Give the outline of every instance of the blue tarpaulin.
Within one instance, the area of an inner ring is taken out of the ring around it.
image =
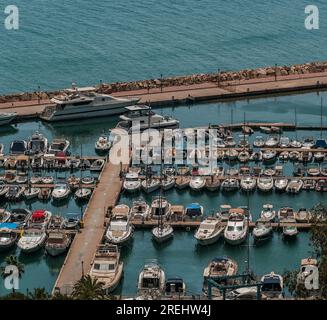
[[[17,224],[15,223],[0,223],[0,228],[16,229],[17,228]]]

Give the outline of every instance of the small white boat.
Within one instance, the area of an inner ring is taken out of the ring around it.
[[[5,125],[10,123],[17,117],[17,113],[15,112],[11,113],[0,113],[0,125]]]
[[[229,150],[225,151],[225,158],[228,160],[232,161],[237,159],[238,158],[238,154],[239,154],[237,150],[233,149],[227,149]]]
[[[266,133],[268,134],[272,132],[271,128],[266,126],[260,126],[259,128],[261,132]]]
[[[40,188],[32,187],[30,188],[26,188],[24,191],[24,197],[28,200],[38,197],[38,195],[41,189]]]
[[[138,282],[138,295],[145,296],[149,295],[151,298],[155,295],[161,296],[164,292],[165,284],[165,273],[159,265],[156,260],[152,260],[147,262],[143,268],[139,275]]]
[[[326,153],[321,151],[317,151],[319,152],[315,152],[314,151],[313,156],[315,162],[319,162],[323,160],[325,156]]]
[[[98,139],[95,144],[95,150],[98,152],[108,152],[111,147],[111,143],[106,135],[101,135]]]
[[[287,161],[289,157],[289,152],[287,151],[282,151],[279,155],[279,157],[278,155],[279,160],[283,161]]]
[[[261,136],[257,136],[254,141],[253,143],[254,147],[259,148],[260,148],[264,147],[265,143],[265,141],[263,137]]]
[[[123,183],[123,188],[128,192],[136,192],[140,190],[141,186],[141,181],[138,174],[133,172],[131,173],[127,173],[125,177],[125,179]]]
[[[18,236],[17,232],[16,231],[5,227],[6,228],[0,228],[0,252],[2,252],[11,249],[15,244],[17,240]]]
[[[94,161],[93,162],[90,167],[90,171],[96,171],[98,172],[102,170],[105,164],[105,160],[103,159],[98,159]]]
[[[78,188],[75,193],[75,199],[80,200],[86,200],[90,198],[92,194],[92,190],[88,188]]]
[[[226,227],[221,224],[221,221],[217,218],[213,217],[209,217],[202,221],[194,236],[198,243],[198,244],[203,245],[209,245],[214,243],[217,242],[222,235],[225,228]]]
[[[48,233],[48,237],[45,243],[45,249],[46,251],[49,255],[54,257],[64,253],[67,251],[71,243],[71,239],[70,235],[60,231],[51,231]]]
[[[236,143],[233,137],[234,136],[229,135],[231,136],[227,136],[225,139],[225,146],[228,147],[232,148],[236,146]]]
[[[276,191],[285,191],[286,187],[287,187],[288,183],[289,182],[287,178],[277,178],[276,180],[275,178],[274,184]]]
[[[263,162],[270,163],[268,162],[272,162],[276,160],[277,152],[274,150],[265,150],[262,154],[262,155]]]
[[[242,243],[246,240],[248,232],[248,222],[243,209],[239,208],[237,209],[233,209],[233,211],[230,215],[228,220],[227,225],[224,231],[224,237],[226,242],[232,245],[238,245]]]
[[[106,294],[110,293],[116,289],[122,277],[123,273],[123,263],[120,259],[120,252],[117,245],[104,244],[106,245],[99,245],[97,249],[93,260],[91,266],[90,274],[91,278],[95,279],[103,283],[103,288]]]
[[[159,219],[160,217],[167,218],[169,217],[171,209],[171,205],[165,197],[159,196],[158,197],[154,197],[154,198],[151,204],[151,217],[155,219]]]
[[[257,185],[256,179],[250,176],[249,176],[241,179],[240,184],[242,190],[247,191],[253,191],[256,187],[256,183]]]
[[[284,226],[283,229],[283,237],[288,239],[295,238],[299,232],[296,226],[292,225],[293,226]]]
[[[238,158],[239,162],[244,163],[249,161],[250,157],[250,155],[248,151],[241,151],[240,153],[239,151]]]
[[[42,177],[40,176],[32,176],[30,179],[30,183],[33,184],[38,184],[42,183]]]
[[[239,189],[239,181],[237,179],[231,178],[227,178],[229,179],[226,179],[222,182],[221,187],[222,191],[230,192],[231,191],[235,191]]]
[[[286,192],[296,194],[301,190],[303,185],[303,181],[299,179],[292,179],[288,184],[286,188]]]
[[[267,177],[261,176],[263,177],[259,177],[257,183],[258,189],[263,192],[268,192],[272,190],[274,186],[274,181],[271,177]]]
[[[37,131],[32,134],[28,141],[28,153],[31,154],[43,154],[47,152],[48,146],[48,139],[43,135]]]
[[[273,271],[269,274],[264,275],[261,279],[262,284],[261,289],[262,299],[266,300],[269,299],[281,299],[284,297],[283,284],[283,277],[280,275],[276,274]]]
[[[95,178],[91,176],[88,176],[81,178],[81,184],[88,185],[94,184],[95,180]]]
[[[67,184],[56,184],[52,192],[52,198],[55,200],[63,200],[69,197],[70,193],[71,193],[70,189]]]
[[[164,190],[168,190],[172,189],[175,185],[175,178],[170,176],[166,176],[162,181],[161,183],[162,185],[162,189]]]
[[[295,150],[294,151],[290,151],[289,154],[289,159],[292,161],[298,161],[300,157],[300,152]]]
[[[313,165],[309,165],[307,169],[307,172],[308,176],[319,176],[320,174],[320,167],[319,165],[311,164]]]
[[[269,221],[271,222],[275,220],[276,216],[276,212],[277,211],[273,210],[273,205],[269,204],[264,204],[263,207],[262,212],[261,210],[260,220],[265,221]]]
[[[148,178],[144,180],[141,183],[142,188],[144,192],[149,193],[153,192],[154,191],[159,189],[161,184],[160,181],[160,179],[152,178]]]
[[[311,221],[312,217],[312,213],[308,210],[305,208],[301,208],[296,212],[295,213],[295,218],[297,222],[302,223],[307,223]]]
[[[290,145],[290,147],[295,148],[300,148],[302,147],[302,143],[300,141],[296,140],[291,140]]]
[[[204,188],[206,183],[206,179],[204,177],[198,176],[192,176],[192,177],[189,183],[190,188],[195,191],[199,191],[203,189]]]
[[[269,137],[266,141],[265,144],[266,147],[271,148],[277,147],[280,141],[278,137],[279,136],[273,136]]]
[[[147,220],[149,217],[151,212],[150,207],[144,200],[136,200],[135,202],[134,200],[131,208],[130,213],[132,219],[139,219],[143,221]]]
[[[273,233],[273,229],[270,222],[265,221],[257,221],[252,233],[253,233],[253,237],[255,241],[260,241],[269,239],[272,235]]]
[[[286,136],[282,136],[281,138],[280,136],[279,147],[282,148],[288,148],[290,145],[290,138]]]
[[[124,204],[115,206],[112,210],[112,216],[107,230],[105,234],[105,238],[110,242],[114,244],[118,244],[122,245],[128,242],[132,238],[134,229],[130,221],[130,208]]]
[[[47,238],[47,234],[44,230],[36,229],[26,229],[20,238],[17,244],[17,245],[21,250],[22,252],[26,253],[30,253],[35,252],[39,250],[44,247]]]
[[[153,228],[151,232],[154,240],[159,243],[163,243],[163,242],[167,241],[173,237],[173,231],[174,231],[170,224],[165,224],[167,223],[160,224],[159,222],[159,225]]]
[[[280,222],[291,222],[295,221],[295,213],[293,209],[294,208],[288,207],[281,207],[278,212],[278,218]]]
[[[11,217],[11,215],[10,211],[9,211],[5,209],[1,208],[0,211],[0,223],[5,223],[9,221]]]
[[[220,220],[224,222],[228,221],[230,214],[230,210],[232,209],[231,205],[225,204],[221,204],[223,205],[220,205],[218,212],[217,211],[216,215]]]
[[[44,176],[46,177],[42,177],[41,182],[44,184],[53,184],[54,182],[54,178],[51,176]]]

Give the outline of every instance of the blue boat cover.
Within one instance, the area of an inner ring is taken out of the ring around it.
[[[17,224],[15,223],[0,223],[0,228],[16,229],[17,228]]]
[[[185,208],[187,209],[194,210],[195,209],[200,210],[201,208],[201,206],[200,205],[196,203],[193,203],[189,205]]]
[[[326,140],[322,139],[317,139],[317,140],[314,147],[317,148],[327,148],[327,145]]]

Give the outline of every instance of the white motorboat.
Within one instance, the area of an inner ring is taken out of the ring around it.
[[[166,176],[161,182],[163,190],[167,190],[172,189],[175,185],[175,178],[170,176]]]
[[[266,126],[260,126],[259,128],[261,132],[266,133],[268,134],[272,132],[271,128]]]
[[[299,232],[296,226],[292,225],[288,226],[283,226],[283,237],[286,239],[291,239],[295,238],[298,234]]]
[[[299,193],[302,188],[303,184],[303,181],[300,179],[291,179],[286,188],[286,192],[295,194]]]
[[[123,183],[123,188],[128,192],[136,192],[140,190],[141,186],[141,181],[138,174],[133,172],[132,173],[128,173],[125,175],[125,179]]]
[[[122,245],[127,243],[131,239],[133,235],[134,228],[130,221],[130,208],[124,204],[115,206],[112,210],[112,214],[109,226],[105,234],[105,238],[110,242],[114,244],[118,244]]]
[[[277,178],[276,180],[275,178],[274,184],[276,191],[285,191],[286,187],[287,187],[288,183],[289,182],[287,178]]]
[[[314,147],[315,145],[315,139],[312,137],[306,137],[303,139],[302,148],[309,149]]]
[[[17,245],[21,250],[22,252],[26,253],[30,253],[35,252],[39,250],[44,247],[47,237],[47,235],[45,231],[41,229],[26,229],[20,238],[17,244]]]
[[[190,188],[195,191],[200,191],[204,188],[206,183],[206,179],[204,177],[198,176],[192,176],[192,177],[189,183]]]
[[[156,296],[160,296],[163,294],[165,286],[165,273],[163,269],[159,265],[155,259],[150,261],[146,263],[139,275],[138,282],[138,295],[145,296],[149,296],[151,297]]]
[[[139,129],[139,130],[143,130],[151,128],[159,129],[162,128],[175,128],[179,127],[179,121],[169,116],[164,116],[154,113],[149,106],[145,105],[135,105],[124,108],[128,111],[126,113],[120,116],[121,122],[118,123],[117,127],[132,131]]]
[[[22,196],[25,189],[25,187],[22,187],[18,185],[12,185],[14,186],[9,186],[8,189],[7,194],[6,192],[5,196],[8,201],[18,201]]]
[[[263,137],[261,136],[257,136],[254,141],[253,143],[254,147],[259,148],[260,148],[264,147],[265,143],[265,141]]]
[[[27,223],[28,228],[35,229],[46,229],[50,222],[52,215],[52,213],[51,212],[46,210],[41,209],[39,210],[34,210]]]
[[[320,174],[320,166],[315,164],[312,164],[308,166],[307,171],[308,176],[319,176]]]
[[[252,233],[253,233],[253,237],[255,241],[260,241],[268,239],[272,236],[273,232],[273,229],[270,222],[264,221],[257,221]]]
[[[297,222],[302,223],[307,223],[311,221],[312,217],[312,213],[308,210],[305,208],[301,208],[296,212],[295,213],[295,218]]]
[[[86,176],[82,178],[81,179],[81,184],[87,185],[91,185],[94,184],[95,180],[95,178],[91,176]]]
[[[257,185],[256,179],[250,176],[248,176],[243,178],[242,178],[240,182],[241,189],[245,191],[253,191],[256,187],[256,183]]]
[[[265,143],[265,146],[269,148],[277,147],[280,141],[279,137],[277,136],[272,136],[268,138]]]
[[[235,191],[239,189],[239,183],[238,179],[233,178],[230,178],[226,179],[222,182],[221,187],[222,191],[230,192],[231,191]]]
[[[233,136],[231,134],[229,137],[228,135],[225,139],[225,146],[231,148],[235,147],[236,145],[236,143]]]
[[[160,179],[152,178],[148,178],[144,180],[143,180],[141,184],[143,191],[147,193],[150,193],[154,191],[159,189],[161,184]]]
[[[116,289],[123,275],[123,263],[120,259],[120,253],[119,249],[117,245],[104,244],[98,246],[94,257],[91,266],[90,274],[91,278],[103,283],[103,288],[106,294],[110,293]]]
[[[48,139],[40,133],[37,130],[36,132],[32,134],[28,141],[28,153],[31,154],[43,154],[47,152],[48,148]]]
[[[151,230],[152,236],[155,241],[159,243],[163,243],[163,242],[167,241],[173,237],[173,231],[174,231],[171,225],[169,224],[164,223],[160,223],[160,218],[159,220],[159,224]]]
[[[49,147],[48,154],[52,155],[56,155],[59,153],[63,153],[65,156],[67,153],[68,149],[70,145],[70,143],[68,140],[64,139],[53,139],[53,140]]]
[[[67,251],[71,243],[71,237],[70,235],[60,231],[51,231],[48,233],[48,237],[45,243],[45,249],[46,251],[49,255],[54,257],[64,253]]]
[[[63,200],[68,198],[71,192],[70,189],[67,184],[56,184],[52,192],[52,198],[55,200]]]
[[[319,162],[323,160],[326,154],[327,153],[320,151],[315,152],[313,153],[313,157],[315,162]]]
[[[258,189],[263,192],[268,192],[272,190],[274,186],[274,181],[271,177],[267,177],[263,176],[261,177],[259,177],[257,183]]]
[[[235,276],[238,270],[238,266],[235,261],[227,257],[217,257],[209,262],[208,266],[204,269],[203,276],[204,279],[203,290],[207,295],[208,291],[207,279],[211,279],[221,284],[229,285],[234,284],[234,279],[220,279],[227,276]],[[216,296],[221,296],[221,292],[218,289],[212,288],[212,294]]]
[[[148,219],[150,215],[151,212],[150,207],[144,200],[136,200],[135,202],[134,200],[130,211],[131,218],[135,219],[139,219],[143,221]]]
[[[302,154],[298,151],[294,150],[295,151],[290,151],[289,154],[289,159],[292,161],[298,161],[301,155]]]
[[[0,230],[0,252],[2,252],[11,249],[15,244],[17,240],[18,236],[18,235],[16,231],[5,227],[1,227]]]
[[[154,219],[158,219],[162,217],[164,218],[168,218],[170,214],[171,209],[171,205],[165,197],[159,196],[158,197],[154,197],[154,198],[151,204],[151,217]]]
[[[27,188],[25,189],[23,195],[24,193],[24,197],[28,200],[38,197],[38,195],[41,189],[36,187],[30,187],[32,188]]]
[[[266,300],[267,299],[281,299],[284,297],[283,284],[283,277],[280,275],[273,272],[269,274],[264,275],[261,279],[262,285],[261,287],[262,299]]]
[[[201,223],[194,236],[197,241],[200,245],[209,245],[214,243],[217,242],[222,235],[225,228],[226,227],[221,224],[221,221],[217,218],[213,217],[209,217],[204,220]]]
[[[29,220],[31,215],[31,211],[28,210],[23,208],[14,208],[16,209],[12,209],[11,211],[10,220],[9,218],[8,222],[15,223],[16,224],[18,228],[22,228],[26,227],[27,223]]]
[[[232,209],[231,205],[225,204],[221,204],[223,205],[220,205],[218,212],[217,211],[216,215],[220,220],[224,222],[228,221],[228,219],[230,215],[230,210]]]
[[[0,113],[0,125],[5,125],[10,123],[17,117],[17,113],[15,112],[11,113]]]
[[[282,161],[287,161],[289,158],[289,152],[287,151],[283,151],[278,155],[278,159]]]
[[[295,213],[293,209],[294,208],[288,207],[281,207],[278,212],[278,218],[280,222],[291,222],[296,221],[295,218]]]
[[[98,172],[102,170],[105,164],[105,160],[103,159],[98,159],[94,161],[93,162],[90,167],[90,171],[94,171]]]
[[[138,102],[140,98],[117,98],[106,94],[102,94],[94,92],[89,92],[75,87],[71,89],[68,89],[62,94],[51,99],[51,102],[56,105],[46,107],[40,116],[43,120],[52,122],[65,120],[86,119],[120,114],[125,111],[125,107],[132,105]]]
[[[228,220],[227,225],[224,231],[224,237],[227,243],[228,243],[232,245],[238,245],[242,243],[246,240],[248,232],[248,219],[246,218],[244,210],[240,208],[236,208],[238,209],[233,209],[233,211],[230,215]]]
[[[226,159],[232,161],[237,159],[239,154],[237,150],[233,149],[229,149],[225,151],[225,155]]]
[[[279,143],[279,147],[282,148],[288,148],[290,145],[290,138],[286,136],[281,136],[283,137],[280,137]]]
[[[92,194],[92,190],[88,188],[78,188],[75,193],[74,195],[76,200],[86,200],[90,198]]]
[[[302,147],[302,143],[300,141],[296,140],[291,140],[290,145],[290,147],[295,148],[300,148]]]
[[[248,162],[250,160],[250,156],[249,152],[244,150],[244,151],[239,152],[238,157],[239,162],[244,163]]]
[[[276,212],[277,211],[273,210],[273,205],[269,204],[264,204],[261,212],[260,219],[262,221],[268,221],[273,222],[275,220],[276,216]]]
[[[95,150],[98,152],[108,152],[111,147],[112,143],[111,143],[106,135],[101,135],[98,139],[95,144]]]
[[[264,152],[263,150],[262,156],[263,162],[267,163],[272,162],[276,160],[277,152],[274,150],[265,150]]]

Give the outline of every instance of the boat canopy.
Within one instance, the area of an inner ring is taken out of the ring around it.
[[[165,285],[166,289],[164,290],[168,293],[172,292],[182,292],[184,284],[182,279],[180,278],[171,278],[167,280]],[[174,287],[174,291],[172,290]]]
[[[316,144],[315,142],[314,148],[327,148],[327,143],[325,139],[317,139]]]
[[[186,210],[200,210],[201,208],[201,206],[200,205],[196,203],[193,203],[189,205],[186,207]]]
[[[145,105],[135,105],[131,106],[128,106],[124,108],[129,111],[134,111],[149,110],[150,108],[149,106]]]
[[[7,223],[0,223],[0,229],[5,229],[3,228],[14,230],[12,229],[17,229],[17,225],[18,227],[17,223],[11,223],[5,222]]]
[[[38,219],[45,218],[45,210],[35,210],[32,215],[32,219]]]

